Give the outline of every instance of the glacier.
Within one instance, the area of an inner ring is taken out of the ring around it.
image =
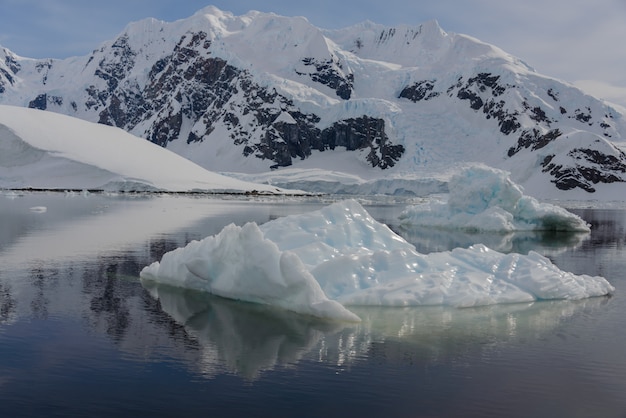
[[[524,195],[522,188],[511,180],[508,172],[484,166],[476,166],[461,170],[453,175],[448,185],[448,201],[430,201],[409,207],[399,216],[402,224],[426,226],[444,229],[458,229],[475,232],[486,231],[506,232],[521,231],[553,231],[590,232],[590,227],[583,219],[561,207],[547,203],[543,203],[532,197]]]
[[[438,305],[464,307],[554,299],[574,300],[611,294],[615,289],[606,279],[598,276],[578,275],[561,270],[548,259],[532,251],[527,255],[499,253],[481,244],[425,255],[385,225],[377,221],[355,200],[349,199],[332,204],[313,212],[279,218],[260,225],[253,222],[240,226],[228,225],[221,232],[166,253],[161,259],[143,268],[139,276],[143,283],[155,283],[208,292],[222,297],[274,306],[301,314],[341,321],[359,321],[359,317],[348,309],[352,306],[426,306]]]

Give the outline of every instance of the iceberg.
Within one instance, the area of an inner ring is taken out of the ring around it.
[[[327,317],[359,322],[359,318],[338,303],[327,298],[318,283],[294,252],[280,251],[276,243],[266,239],[256,223],[250,222],[241,227],[231,224],[227,226],[217,235],[208,237],[200,241],[193,241],[183,248],[179,248],[165,254],[160,262],[156,262],[141,271],[141,277],[163,284],[205,291],[222,297],[276,306],[299,313],[320,317]]]
[[[532,251],[528,255],[499,253],[481,245],[425,255],[385,225],[376,221],[355,199],[335,203],[313,212],[276,219],[259,226],[255,223],[248,223],[243,226],[228,225],[219,234],[196,241],[167,253],[161,259],[142,269],[140,277],[144,281],[203,291],[228,298],[271,305],[302,314],[342,321],[359,321],[359,317],[346,307],[362,305],[377,306],[442,306],[465,307],[555,299],[575,300],[611,294],[615,289],[606,279],[596,276],[578,275],[562,271],[548,259]]]
[[[524,231],[551,231],[590,232],[590,226],[578,216],[556,205],[540,202],[534,198],[523,194],[522,188],[511,180],[508,172],[485,166],[474,166],[464,169],[452,176],[449,182],[449,197],[447,201],[432,201],[410,206],[400,215],[400,223],[411,225],[420,225],[445,229],[459,229],[476,232],[485,231],[503,232]]]

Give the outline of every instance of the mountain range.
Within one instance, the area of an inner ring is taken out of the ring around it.
[[[368,22],[337,30],[322,30],[301,17],[286,17],[255,11],[239,16],[209,6],[186,19],[170,22],[148,19],[129,24],[115,39],[104,43],[88,55],[63,59],[28,59],[0,46],[0,104],[27,107],[55,112],[116,127],[160,145],[211,171],[263,175],[291,168],[323,170],[374,179],[444,176],[460,166],[479,163],[510,171],[513,179],[535,195],[569,192],[591,197],[600,190],[626,191],[626,122],[621,109],[586,94],[566,82],[541,74],[516,57],[470,36],[445,32],[436,21],[391,27]]]

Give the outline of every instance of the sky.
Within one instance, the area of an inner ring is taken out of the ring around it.
[[[238,15],[254,10],[288,16],[303,16],[316,26],[327,29],[346,27],[366,20],[391,26],[402,24],[416,25],[435,19],[446,32],[467,34],[498,47],[521,59],[541,73],[567,81],[598,97],[626,106],[626,47],[622,44],[626,38],[626,0],[534,0],[514,1],[492,0],[321,0],[301,2],[289,0],[6,0],[0,0],[0,45],[23,57],[36,58],[61,58],[88,54],[103,42],[115,38],[128,23],[150,17],[166,21],[172,21],[188,17],[209,4]]]

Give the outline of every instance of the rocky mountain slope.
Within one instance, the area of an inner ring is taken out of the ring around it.
[[[259,173],[290,166],[344,171],[373,179],[444,172],[457,165],[478,162],[511,171],[513,180],[527,187],[594,192],[601,186],[626,183],[626,155],[622,150],[626,129],[625,117],[619,110],[559,80],[539,74],[523,62],[497,48],[465,35],[446,33],[435,21],[416,26],[387,27],[369,22],[336,31],[321,30],[304,19],[254,12],[238,17],[210,6],[189,18],[171,23],[150,19],[130,24],[119,36],[86,56],[57,60],[32,60],[0,47],[0,103],[48,110],[118,127],[186,157],[212,171]]]

